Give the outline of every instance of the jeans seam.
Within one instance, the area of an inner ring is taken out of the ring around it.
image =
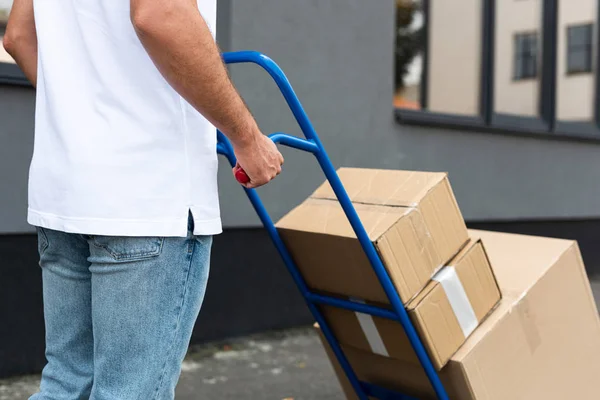
[[[38,231],[43,240],[43,242],[40,247],[39,251],[40,259],[49,246],[49,241],[46,233],[44,229],[45,228],[40,227],[39,226]]]
[[[163,247],[164,243],[164,238],[159,238],[159,243],[157,248],[153,250],[149,251],[144,251],[139,253],[129,254],[121,254],[114,251],[107,245],[102,244],[98,243],[92,238],[92,245],[98,248],[106,250],[111,256],[115,261],[141,261],[159,256],[162,252]]]
[[[182,315],[189,283],[191,268],[192,270],[193,256],[197,247],[194,241],[194,245],[191,253],[187,253],[190,255],[189,260],[188,268],[186,274],[183,284],[183,291],[181,301],[178,307],[176,324],[175,325],[175,329],[173,331],[173,339],[168,349],[159,379],[155,392],[153,399],[157,400],[160,392],[160,390],[163,386],[167,368],[170,357],[175,348],[175,338],[180,328]]]

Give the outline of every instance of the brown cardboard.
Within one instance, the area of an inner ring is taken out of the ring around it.
[[[443,264],[452,258],[468,239],[466,227],[452,190],[446,173],[414,171],[368,169],[352,168],[340,168],[337,172],[353,203],[373,204],[402,207],[417,207],[421,212]],[[337,199],[329,183],[325,182],[313,193],[312,198]]]
[[[407,305],[408,311],[437,369],[441,369],[455,352],[459,349],[466,339],[445,291],[439,282],[431,281],[424,290]],[[418,364],[417,358],[400,324],[394,321],[377,317],[362,316],[347,310],[324,306],[322,309],[326,319],[340,343],[367,351],[372,351],[409,363]],[[461,282],[479,324],[500,300],[500,293],[481,240],[470,241],[450,263],[449,268],[454,268]],[[383,352],[371,345],[366,335],[373,335],[373,332],[365,332],[358,319],[365,318],[373,325],[385,348]]]
[[[403,302],[407,302],[419,292],[442,266],[461,249],[468,239],[466,228],[445,173],[439,173],[354,169],[342,168],[338,173],[348,192],[359,216],[395,285]],[[280,220],[276,225],[283,239],[309,287],[318,291],[387,304],[387,298],[350,225],[329,184],[325,183],[313,193],[311,197]]]
[[[499,285],[504,297],[497,308],[471,336],[441,371],[440,376],[453,400],[562,400],[566,399],[593,400],[598,398],[597,379],[600,369],[600,321],[589,283],[577,244],[573,241],[478,231],[471,231],[472,235],[479,236],[484,242]],[[435,398],[423,371],[412,364],[345,346],[345,353],[360,379],[425,399]]]
[[[315,322],[314,327],[318,334],[320,338],[325,350],[328,357],[332,364],[335,373],[337,377],[343,392],[347,400],[359,400],[351,384],[334,354],[333,351],[326,340],[317,322],[316,324]]]
[[[441,369],[455,352],[461,347],[467,338],[462,331],[446,292],[440,283],[434,280],[407,306],[412,320],[423,342],[429,353],[436,368]],[[501,294],[483,245],[481,241],[472,241],[444,268],[454,268],[470,304],[478,326],[501,299]]]

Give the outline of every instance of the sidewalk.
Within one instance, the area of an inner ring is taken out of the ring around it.
[[[284,400],[344,400],[331,366],[317,337],[311,327],[289,331],[263,334],[233,341],[193,347],[182,367],[182,374],[176,393],[176,400]],[[0,400],[23,400],[35,392],[39,384],[39,376],[31,376],[0,381]]]
[[[342,400],[343,396],[318,338],[310,327],[284,332],[264,334],[228,342],[193,347],[183,365],[183,372],[177,389],[176,400]],[[0,400],[23,400],[36,391],[39,383],[39,376],[19,378],[0,382]],[[596,277],[592,284],[597,303],[600,304],[600,277]]]
[[[184,365],[184,371],[177,390],[176,400],[218,399],[229,400],[247,399],[252,400],[282,399],[297,400],[343,400],[343,396],[331,367],[317,336],[313,330],[307,328],[283,333],[258,336],[232,344],[231,347],[203,348],[190,355]]]

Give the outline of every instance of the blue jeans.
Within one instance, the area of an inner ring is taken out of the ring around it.
[[[191,220],[187,238],[127,237],[87,236],[38,228],[38,240],[43,279],[43,292],[46,335],[46,352],[47,364],[43,370],[39,393],[32,396],[29,400],[153,400],[172,399],[197,316],[203,299],[208,278],[210,252],[212,237],[193,236]]]

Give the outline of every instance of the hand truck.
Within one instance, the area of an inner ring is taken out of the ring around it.
[[[368,314],[397,321],[402,325],[411,344],[439,400],[450,400],[390,278],[364,228],[319,138],[285,74],[276,63],[263,54],[252,51],[223,53],[224,62],[228,64],[245,63],[254,63],[266,70],[277,85],[292,112],[306,139],[300,138],[283,133],[275,133],[269,136],[274,143],[287,146],[311,153],[315,156],[338,199],[392,306],[393,311],[345,300],[313,293],[305,283],[257,193],[254,189],[243,188],[294,280],[350,382],[360,400],[366,400],[370,397],[382,400],[418,400],[413,397],[394,392],[378,386],[359,381],[322,314],[318,306],[322,304]],[[232,146],[228,140],[220,131],[218,135],[217,152],[227,158],[233,168],[236,164],[236,160]]]

